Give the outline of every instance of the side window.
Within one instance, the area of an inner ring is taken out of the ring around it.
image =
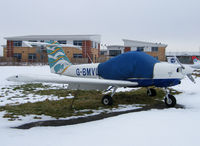
[[[36,54],[32,53],[29,53],[28,56],[28,60],[31,61],[36,61]]]
[[[152,52],[158,52],[158,47],[152,47]]]
[[[144,47],[137,47],[137,51],[144,51]]]

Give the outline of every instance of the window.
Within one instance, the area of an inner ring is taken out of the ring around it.
[[[107,51],[100,51],[100,55],[106,55]]]
[[[152,52],[158,52],[158,47],[152,47]]]
[[[58,40],[58,43],[61,44],[67,44],[67,41],[65,40]]]
[[[40,58],[42,61],[45,59],[45,56],[42,54],[41,53]]]
[[[94,42],[95,43],[96,42],[92,41],[91,42],[91,48],[94,48],[95,46]]]
[[[40,47],[41,50],[45,50],[45,47],[43,46]]]
[[[29,53],[28,56],[28,60],[31,61],[35,61],[36,59],[36,54],[32,53]]]
[[[73,54],[73,58],[82,58],[82,54]]]
[[[22,57],[22,54],[20,53],[14,53],[14,58],[18,59],[17,60],[17,61],[21,61]]]
[[[91,45],[93,46],[90,47],[95,48],[97,49],[98,47],[98,43],[93,41],[91,41]]]
[[[137,47],[137,51],[144,51],[144,47]]]
[[[22,41],[13,41],[13,46],[16,47],[21,47],[22,45]]]
[[[109,56],[116,56],[121,54],[121,50],[109,50]]]
[[[73,45],[80,46],[82,46],[82,40],[74,40],[73,43]]]
[[[37,40],[29,40],[29,42],[37,42]]]

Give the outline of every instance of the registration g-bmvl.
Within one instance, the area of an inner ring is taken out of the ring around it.
[[[176,98],[168,92],[167,87],[174,86],[180,84],[182,79],[187,75],[193,81],[192,75],[193,69],[188,66],[184,66],[180,64],[173,64],[165,62],[161,62],[157,60],[153,57],[143,52],[128,52],[115,57],[103,63],[97,63],[76,65],[72,65],[72,64],[67,57],[61,47],[64,46],[69,46],[67,45],[62,45],[55,42],[51,43],[29,42],[23,42],[30,46],[33,45],[46,46],[47,50],[48,57],[48,61],[50,68],[51,72],[56,74],[63,75],[62,79],[61,77],[57,78],[55,77],[49,78],[45,76],[43,77],[38,77],[27,75],[22,75],[14,76],[7,79],[12,81],[35,82],[40,82],[57,83],[68,84],[68,89],[89,90],[106,90],[111,87],[113,88],[111,96],[106,94],[102,99],[102,103],[105,105],[112,105],[113,101],[112,98],[116,92],[117,88],[124,87],[147,87],[147,94],[150,96],[156,96],[156,90],[148,87],[152,86],[164,88],[166,92],[164,99],[165,99],[165,104],[169,107],[174,107],[176,104]]]

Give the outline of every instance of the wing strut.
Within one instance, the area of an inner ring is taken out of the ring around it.
[[[114,87],[113,91],[112,92],[111,97],[113,97],[118,87]]]

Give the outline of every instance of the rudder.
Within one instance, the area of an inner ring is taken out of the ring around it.
[[[54,42],[49,44],[49,46],[47,46],[48,64],[49,62],[50,69],[52,73],[61,74],[66,71],[68,67],[72,65],[71,64],[68,58],[65,54],[63,50],[58,42],[54,41]]]

